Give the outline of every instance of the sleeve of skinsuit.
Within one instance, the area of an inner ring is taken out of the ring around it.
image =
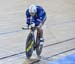
[[[30,16],[28,8],[26,11],[26,24],[30,25]]]
[[[46,14],[44,11],[41,11],[39,15],[39,18],[41,22],[43,22]]]
[[[38,16],[38,21],[43,22],[46,15],[46,13],[42,7],[38,7],[38,11],[39,11],[38,15],[39,17]]]

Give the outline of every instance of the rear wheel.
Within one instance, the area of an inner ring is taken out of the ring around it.
[[[40,45],[40,37],[38,35],[36,38],[36,52],[37,56],[40,56],[42,51],[43,45]]]
[[[30,33],[27,38],[26,45],[26,56],[28,59],[32,56],[33,50],[33,43],[34,43],[32,39],[32,34]]]

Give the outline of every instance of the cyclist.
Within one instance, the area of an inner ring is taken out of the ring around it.
[[[43,35],[43,31],[42,27],[44,23],[46,20],[46,13],[44,9],[40,6],[32,5],[30,5],[28,9],[26,11],[26,20],[27,18],[26,24],[28,28],[29,28],[29,27],[31,24],[35,26],[37,30],[37,33],[41,34],[40,35],[40,45],[43,45],[44,40]]]

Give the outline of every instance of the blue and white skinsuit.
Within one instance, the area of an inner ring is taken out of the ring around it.
[[[36,6],[37,8],[37,12],[35,16],[33,17],[30,15],[29,10],[28,8],[26,11],[26,20],[27,18],[26,24],[30,25],[33,21],[35,24],[35,26],[39,26],[41,24],[39,23],[44,23],[47,17],[46,18],[46,13],[42,7],[40,6]]]

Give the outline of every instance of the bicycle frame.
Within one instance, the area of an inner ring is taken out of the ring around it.
[[[32,56],[33,50],[37,50],[36,51],[37,56],[40,56],[43,46],[40,46],[39,43],[40,43],[39,39],[40,38],[38,33],[37,35],[36,40],[35,42],[35,35],[34,34],[35,28],[31,28],[31,29],[26,41],[26,54],[27,58],[30,58]],[[28,30],[30,29],[24,28],[22,29],[24,30]]]

